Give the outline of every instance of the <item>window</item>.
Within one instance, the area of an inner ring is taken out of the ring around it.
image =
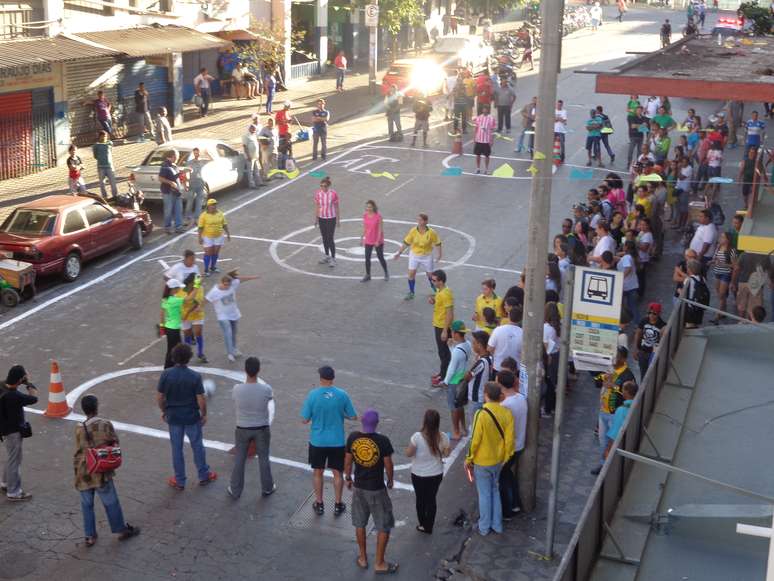
[[[166,154],[172,149],[162,147],[150,153],[143,163],[142,166],[151,166],[160,167],[165,160]],[[181,165],[185,163],[185,161],[191,157],[191,149],[176,149],[178,157],[175,163]]]
[[[86,226],[80,210],[71,210],[66,216],[63,230],[63,234],[74,233],[86,228]]]
[[[216,147],[217,152],[221,157],[228,158],[234,157],[238,155],[236,151],[227,146],[219,143]]]
[[[57,213],[49,210],[17,209],[3,224],[0,230],[6,232],[17,234],[36,235],[52,235]]]
[[[86,207],[85,210],[86,217],[89,224],[91,226],[104,222],[113,218],[114,216],[113,212],[104,206],[96,203]]]
[[[106,2],[102,2],[101,0],[65,0],[64,5],[66,11],[76,11],[102,15],[105,16],[113,16],[115,12],[113,7]]]

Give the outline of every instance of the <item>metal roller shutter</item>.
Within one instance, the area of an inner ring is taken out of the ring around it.
[[[0,180],[21,176],[31,172],[32,168],[32,95],[29,91],[0,95]]]
[[[118,89],[119,99],[127,116],[127,120],[131,125],[130,134],[137,133],[136,120],[132,114],[134,110],[134,93],[139,83],[143,82],[149,94],[150,111],[154,117],[157,110],[161,106],[169,108],[169,93],[168,68],[150,64],[141,58],[123,61],[123,68],[120,75]]]
[[[120,68],[112,57],[91,58],[87,61],[66,63],[64,75],[71,131],[71,141],[77,145],[82,146],[94,143],[98,129],[93,117],[93,109],[84,103],[95,99],[97,90],[105,91],[106,96],[114,105],[118,104],[117,76]]]
[[[35,167],[39,170],[56,166],[56,147],[54,129],[53,88],[33,89],[32,96],[33,148],[33,154],[35,158]]]

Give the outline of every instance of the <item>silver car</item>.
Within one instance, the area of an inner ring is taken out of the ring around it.
[[[177,165],[182,168],[192,157],[192,150],[197,147],[200,151],[200,158],[209,161],[202,170],[207,196],[243,182],[246,175],[245,170],[246,164],[244,155],[224,142],[212,139],[181,139],[171,141],[157,147],[149,153],[141,165],[130,168],[135,177],[136,187],[144,193],[146,199],[161,199],[160,185],[158,179],[159,170],[168,151],[175,150],[178,154]]]

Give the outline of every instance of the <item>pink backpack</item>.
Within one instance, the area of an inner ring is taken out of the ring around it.
[[[607,199],[613,206],[613,210],[620,212],[624,216],[626,216],[628,211],[627,207],[626,198],[624,190],[619,188],[620,189],[613,189],[609,191]]]

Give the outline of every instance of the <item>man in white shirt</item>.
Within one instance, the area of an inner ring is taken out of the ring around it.
[[[493,356],[493,367],[498,373],[502,369],[501,365],[503,360],[507,357],[513,357],[517,362],[521,359],[523,331],[517,324],[520,320],[522,315],[522,308],[515,306],[511,308],[509,315],[509,322],[494,329],[490,337],[488,344],[488,350]]]
[[[648,97],[646,105],[646,116],[651,119],[658,114],[658,110],[661,105],[661,98],[654,96]]]
[[[521,503],[519,494],[518,475],[518,465],[519,459],[525,447],[528,411],[527,399],[519,391],[518,379],[511,371],[505,370],[499,372],[496,379],[501,388],[504,399],[499,403],[511,412],[514,422],[515,453],[503,466],[500,473],[499,486],[504,519],[511,519],[512,515],[521,511]]]
[[[614,256],[616,252],[616,244],[609,232],[609,226],[606,220],[600,219],[597,224],[596,229],[598,240],[594,248],[592,255],[588,258],[589,262],[599,264],[602,260],[602,254],[606,251],[610,251]]]
[[[164,272],[164,276],[166,280],[175,279],[182,283],[187,277],[190,274],[200,275],[199,267],[197,265],[194,251],[188,249],[183,252],[183,258],[182,262],[175,263]]]
[[[563,164],[565,160],[565,140],[567,129],[567,112],[563,105],[563,101],[558,99],[555,112],[554,135],[555,139],[559,138],[561,150],[560,159]]]
[[[253,124],[248,126],[248,131],[242,138],[242,142],[243,150],[247,164],[249,188],[254,188],[261,182],[260,175],[260,151],[257,130],[257,126]]]
[[[711,218],[711,212],[706,209],[701,211],[700,218],[700,225],[698,226],[690,243],[689,248],[695,251],[704,265],[711,261],[715,252],[717,237],[717,230]]]
[[[211,98],[211,83],[215,79],[208,72],[206,68],[201,68],[199,73],[193,80],[195,94],[200,98],[199,108],[201,117],[208,115]]]

